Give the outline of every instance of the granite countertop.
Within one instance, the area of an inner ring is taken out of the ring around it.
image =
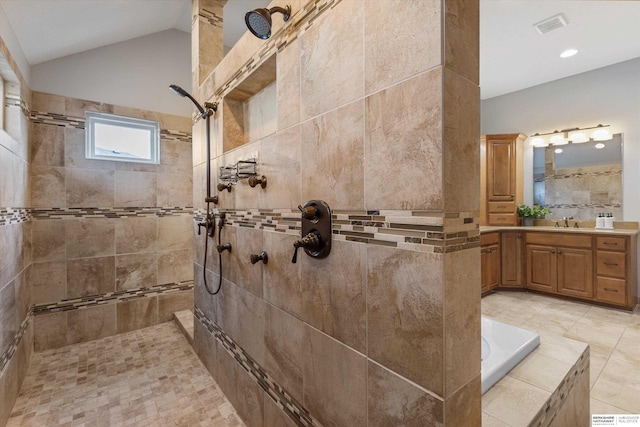
[[[571,227],[567,228],[563,227],[547,226],[529,226],[525,227],[519,226],[479,226],[480,234],[499,231],[512,230],[531,232],[552,232],[592,234],[614,235],[629,236],[637,235],[640,231],[636,229],[616,229],[610,230],[606,229],[584,228],[575,228]]]

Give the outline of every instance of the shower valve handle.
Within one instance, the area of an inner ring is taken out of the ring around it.
[[[201,230],[203,226],[208,236],[213,237],[215,233],[215,229],[214,225],[213,218],[211,215],[207,215],[206,219],[202,222],[198,222],[198,235],[201,235]]]
[[[230,252],[231,252],[232,247],[231,243],[227,243],[223,245],[217,245],[216,247],[218,252],[221,253],[227,250]]]
[[[204,222],[200,222],[196,224],[198,225],[198,230],[197,234],[200,235],[201,235],[201,229],[202,227],[206,227],[206,223]]]
[[[255,264],[260,261],[262,261],[265,265],[268,261],[268,257],[266,252],[265,251],[261,251],[260,255],[256,254],[251,254],[250,256],[250,260],[251,264]]]
[[[311,205],[304,207],[302,205],[298,205],[298,209],[302,212],[302,217],[303,219],[312,220],[316,219],[319,215],[318,209]]]
[[[294,254],[292,259],[292,263],[297,263],[297,258],[298,248],[302,247],[311,251],[316,251],[320,249],[321,245],[321,238],[318,232],[312,231],[305,236],[301,239],[296,241],[293,245],[295,249]]]

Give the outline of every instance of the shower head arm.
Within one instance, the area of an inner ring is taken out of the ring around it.
[[[290,17],[291,11],[291,6],[286,4],[286,8],[283,8],[279,6],[275,6],[269,9],[270,14],[273,14],[274,12],[278,12],[283,14],[283,19],[286,23]]]

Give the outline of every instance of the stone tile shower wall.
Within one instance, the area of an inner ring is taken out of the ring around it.
[[[33,324],[30,310],[31,300],[30,281],[32,260],[31,255],[31,232],[32,224],[29,213],[29,188],[27,176],[29,165],[28,147],[29,131],[28,106],[30,99],[30,91],[3,40],[0,37],[0,72],[3,82],[4,92],[0,94],[0,107],[3,111],[0,127],[0,426],[5,424],[25,376],[33,349]]]
[[[191,162],[191,120],[187,118],[43,93],[33,92],[31,114],[32,129],[30,157],[33,246],[32,284],[35,321],[35,347],[37,351],[100,338],[145,327],[170,320],[173,311],[193,308],[193,271],[190,267],[193,251],[191,195],[192,191]],[[161,163],[156,165],[84,159],[85,140],[84,119],[86,110],[158,120],[161,128]]]
[[[283,29],[281,15],[275,14],[272,37],[264,42],[246,33],[197,90],[200,100],[219,101],[261,64],[276,54],[277,125],[274,133],[223,153],[224,105],[212,119],[212,189],[218,184],[216,169],[256,155],[259,174],[269,178],[265,190],[240,180],[230,192],[222,191],[217,209],[228,214],[221,241],[232,243],[233,252],[223,254],[223,285],[219,294],[211,297],[203,288],[202,260],[207,256],[206,278],[210,286],[218,285],[218,256],[211,246],[205,255],[203,236],[196,236],[194,273],[196,314],[194,346],[203,361],[248,426],[291,425],[423,425],[480,426],[480,420],[479,179],[478,3],[474,1],[338,0],[276,0],[270,6],[292,4],[293,16]],[[294,241],[300,237],[300,213],[295,206],[311,199],[323,199],[331,206],[334,218],[332,252],[326,259],[315,259],[301,253],[296,264],[291,263]],[[194,124],[194,207],[199,218],[204,214],[205,163],[204,122]],[[267,251],[269,263],[250,265],[249,254]],[[193,33],[192,39],[202,57],[202,45],[216,42]],[[200,15],[193,17],[201,32],[204,18]],[[197,0],[196,7],[205,8],[207,1]]]

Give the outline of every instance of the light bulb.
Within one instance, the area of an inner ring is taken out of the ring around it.
[[[583,143],[589,141],[588,137],[584,132],[580,131],[575,131],[570,133],[569,134],[568,139],[573,143]]]
[[[564,151],[560,148],[557,148],[553,151],[557,154],[559,154],[563,152]]]
[[[593,140],[597,141],[601,141],[608,140],[612,138],[611,134],[608,128],[604,128],[598,127],[600,128],[596,128],[593,132],[592,135]]]
[[[578,52],[578,50],[576,49],[571,48],[562,52],[560,55],[561,58],[567,58],[576,55]]]
[[[564,134],[562,133],[557,133],[553,135],[552,135],[550,139],[550,143],[554,145],[564,145],[568,143],[568,141],[564,139]]]
[[[532,139],[532,145],[535,147],[544,147],[548,146],[548,143],[545,138],[541,136],[537,136]]]
[[[605,147],[605,144],[601,143],[597,143],[596,145],[595,143],[595,148],[597,149],[601,149]]]

